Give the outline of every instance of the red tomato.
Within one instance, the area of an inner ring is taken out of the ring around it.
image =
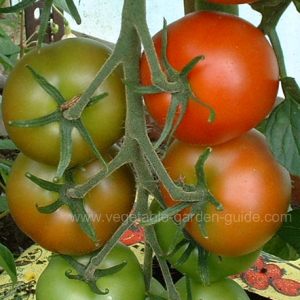
[[[168,26],[168,33],[167,56],[170,63],[177,71],[182,70],[195,56],[204,55],[205,59],[199,62],[189,74],[188,78],[190,86],[196,96],[215,110],[216,117],[214,122],[209,122],[209,110],[194,100],[189,100],[187,111],[175,133],[175,137],[185,142],[206,145],[219,144],[238,136],[256,126],[272,109],[278,90],[278,64],[273,50],[261,31],[243,19],[229,14],[203,11],[187,15]],[[161,127],[164,125],[171,100],[171,93],[158,93],[154,94],[144,95],[145,103],[151,115]],[[152,83],[151,75],[146,57],[143,53],[141,60],[141,81],[144,86]],[[158,32],[153,39],[158,56],[161,57],[162,33]]]
[[[289,173],[280,165],[276,161],[272,155],[262,134],[253,130],[238,138],[214,147],[204,166],[208,186],[210,191],[223,206],[223,211],[217,211],[213,204],[208,203],[204,214],[198,216],[188,223],[186,228],[194,239],[207,250],[220,255],[229,256],[239,256],[253,251],[263,246],[275,233],[279,228],[283,221],[288,208],[291,191],[291,183]],[[171,146],[167,153],[163,162],[171,177],[175,180],[182,180],[187,184],[195,184],[196,180],[195,164],[205,148],[199,145],[192,145],[176,141]],[[204,237],[200,231],[198,222],[201,218],[205,218],[208,237]],[[169,207],[176,203],[164,188],[161,189],[166,203]],[[182,218],[188,210],[184,210],[181,215]]]

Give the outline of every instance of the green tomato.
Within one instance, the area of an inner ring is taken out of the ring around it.
[[[30,120],[45,116],[56,111],[63,111],[69,106],[73,105],[89,86],[99,70],[109,57],[111,50],[103,43],[88,38],[71,38],[53,43],[38,49],[32,50],[20,60],[10,74],[3,92],[3,121],[10,137],[22,152],[32,159],[48,164],[56,165],[60,156],[61,132],[58,120],[42,126],[27,128],[10,125],[10,121]],[[125,91],[120,69],[117,69],[99,86],[94,94],[95,97],[107,92],[107,96],[87,106],[81,116],[82,123],[88,131],[98,149],[102,150],[106,149],[116,142],[123,134],[126,111]],[[71,165],[76,165],[85,162],[95,156],[77,129],[73,127],[72,136],[72,152]],[[31,67],[54,86],[64,98],[65,102],[60,105],[40,86],[31,73],[27,66]]]
[[[58,255],[52,256],[48,265],[39,278],[37,283],[36,292],[36,300],[121,300],[145,300],[145,285],[142,270],[136,257],[132,251],[126,246],[118,243],[99,266],[99,268],[103,269],[115,266],[125,261],[127,264],[119,271],[115,273],[98,279],[97,284],[98,288],[102,290],[109,289],[108,293],[104,295],[100,295],[93,293],[88,285],[83,281],[68,279],[65,274],[66,271],[72,271],[72,275],[77,273],[65,259]],[[91,256],[82,256],[77,258],[80,263],[87,264]]]
[[[260,250],[258,250],[245,255],[233,257],[215,255],[215,254],[209,252],[208,261],[209,281],[214,282],[228,276],[237,274],[245,271],[252,266],[260,254]],[[190,256],[184,263],[180,264],[177,263],[187,246],[187,244],[179,249],[176,253],[167,256],[167,259],[172,266],[173,267],[180,272],[187,275],[197,281],[202,281],[202,277],[198,268],[198,250],[194,249]],[[169,253],[171,245],[174,243],[174,238],[177,234],[178,241],[184,240],[184,236],[180,231],[178,234],[178,229],[176,223],[171,219],[162,221],[154,225],[158,241],[165,255]],[[151,209],[154,214],[161,211],[158,202],[153,201],[151,205]]]
[[[234,281],[230,279],[223,279],[223,280],[213,283],[207,286],[205,286],[196,281],[190,280],[191,295],[193,300],[199,299],[204,300],[216,300],[220,299],[225,300],[250,300],[246,292]],[[175,286],[179,293],[182,300],[188,300],[187,295],[186,278],[184,277],[177,282]]]

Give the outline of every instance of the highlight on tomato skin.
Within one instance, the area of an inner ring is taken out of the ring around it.
[[[214,145],[222,143],[234,138],[246,132],[261,122],[272,110],[276,99],[279,83],[279,73],[277,60],[274,51],[269,42],[261,31],[249,22],[233,15],[217,12],[202,11],[189,14],[167,26],[167,60],[176,71],[180,71],[194,58],[203,54],[204,58],[196,64],[188,76],[190,86],[195,96],[210,107],[216,113],[214,122],[209,122],[210,110],[197,101],[189,99],[187,110],[174,135],[178,139],[186,143],[206,145]],[[154,94],[145,94],[144,99],[147,110],[160,127],[164,127],[171,101],[171,93],[158,93]],[[152,77],[146,56],[143,52],[140,63],[141,73],[141,83],[146,86],[152,85]],[[154,45],[159,58],[161,59],[162,43],[162,32],[158,32],[153,38]]]
[[[205,163],[204,170],[209,190],[223,206],[223,211],[217,211],[213,204],[208,203],[203,213],[192,219],[186,226],[187,232],[205,249],[214,253],[225,256],[237,256],[246,254],[262,247],[277,231],[285,219],[289,205],[291,193],[291,181],[289,173],[274,158],[263,135],[254,129],[247,133],[226,143],[212,147],[212,152]],[[182,181],[186,184],[195,184],[197,179],[194,166],[205,147],[175,141],[169,149],[164,159],[163,163],[172,179],[176,181]],[[163,186],[161,188],[166,206],[172,206],[177,203]],[[207,233],[207,238],[202,235],[198,221],[204,220]],[[189,207],[176,216],[179,221],[189,213]]]

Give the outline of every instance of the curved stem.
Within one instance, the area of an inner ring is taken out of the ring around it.
[[[284,55],[278,35],[276,29],[271,29],[270,31],[269,29],[268,36],[269,38],[275,53],[279,67],[280,78],[283,78],[287,76],[287,73],[284,59]]]

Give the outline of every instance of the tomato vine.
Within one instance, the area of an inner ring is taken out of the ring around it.
[[[203,57],[198,57],[188,63],[183,73],[179,74],[165,61],[170,76],[166,76],[158,58],[146,19],[146,1],[124,0],[120,34],[111,54],[98,72],[93,81],[80,97],[62,111],[60,117],[66,122],[77,124],[84,110],[89,104],[96,90],[115,69],[122,65],[124,73],[124,80],[126,87],[126,109],[125,134],[117,154],[103,169],[84,183],[67,187],[64,191],[64,197],[69,201],[77,201],[83,198],[102,180],[124,165],[129,165],[133,168],[136,179],[137,196],[133,212],[119,227],[98,253],[94,255],[86,267],[80,269],[80,278],[93,286],[95,292],[101,293],[96,286],[97,277],[96,273],[98,267],[123,234],[133,223],[138,222],[145,226],[145,248],[144,275],[149,289],[152,276],[152,254],[155,253],[161,268],[168,292],[168,299],[179,300],[179,295],[173,283],[171,274],[162,250],[157,240],[155,231],[152,225],[167,217],[173,216],[184,208],[196,206],[196,213],[201,213],[208,202],[212,203],[217,209],[221,210],[222,206],[209,191],[204,172],[204,165],[209,153],[209,148],[204,155],[199,157],[197,165],[198,182],[194,187],[174,181],[168,173],[162,162],[160,155],[150,139],[147,132],[146,115],[142,96],[147,93],[168,92],[184,106],[184,100],[189,96],[191,92],[187,83],[187,76],[194,66]],[[293,174],[300,175],[299,154],[297,150],[300,146],[300,123],[296,119],[299,115],[300,90],[295,80],[287,76],[283,54],[276,30],[277,23],[286,9],[292,1],[280,0],[266,0],[251,4],[252,8],[262,14],[262,20],[259,27],[269,38],[276,54],[280,71],[280,78],[284,94],[286,98],[260,126],[260,130],[265,133],[269,143],[277,158]],[[178,205],[165,209],[159,216],[151,217],[149,207],[149,197],[155,197],[165,208],[158,182],[162,183],[173,199],[181,199]],[[236,6],[210,4],[203,0],[185,0],[185,12],[206,9],[226,11],[234,14],[238,13]],[[149,87],[140,86],[140,56],[143,48],[151,69],[153,84]],[[48,0],[41,18],[41,25],[38,42],[41,46],[47,18],[54,1]],[[22,10],[36,1],[24,0],[13,7],[7,8],[0,8],[0,12],[7,13],[18,10]],[[161,143],[170,135],[175,113],[171,114],[163,133]],[[67,7],[76,21],[80,24],[80,17],[73,1],[66,1]],[[58,175],[62,175],[69,163],[70,155],[60,161]],[[298,113],[289,119],[289,123],[283,127],[277,118],[287,119],[291,110]],[[46,88],[51,89],[50,85],[42,79],[38,73],[34,75]],[[97,152],[97,147],[90,141],[98,159],[102,160],[101,154]],[[35,178],[36,184],[44,187],[48,185]],[[83,225],[92,237],[90,224]],[[65,152],[69,150],[70,138],[65,146]],[[288,143],[278,143],[278,140],[288,140]],[[293,2],[299,7],[299,1]],[[178,106],[173,106],[174,112]],[[51,183],[52,187],[58,184]],[[148,222],[144,221],[146,215]]]

